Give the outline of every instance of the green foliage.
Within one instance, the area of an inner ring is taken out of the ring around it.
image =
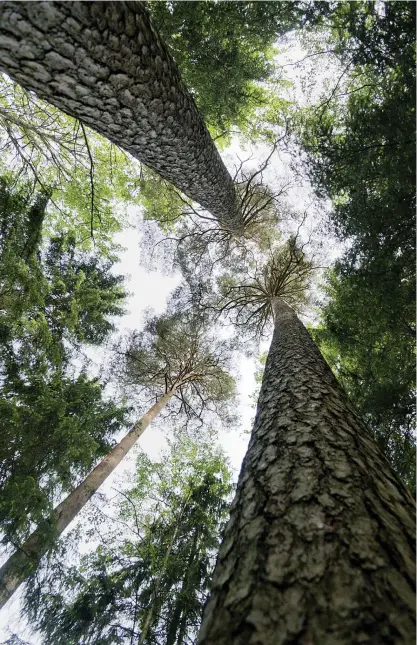
[[[404,79],[396,72],[388,73],[381,78],[372,71],[364,70],[349,87],[350,94],[345,104],[338,101],[332,102],[323,110],[311,109],[305,121],[303,142],[310,154],[310,174],[316,186],[334,200],[333,218],[341,236],[355,235],[355,249],[364,254],[386,252],[394,253],[405,246],[407,252],[412,242],[413,224],[415,154],[413,137],[414,125],[414,102],[412,96],[413,87],[404,85]]]
[[[385,284],[385,299],[380,301],[379,294],[368,281],[359,281],[356,275],[342,275],[340,269],[329,275],[326,290],[329,300],[321,312],[322,324],[311,331],[327,360],[400,477],[413,491],[415,487],[415,398],[414,394],[415,362],[412,300],[404,300],[400,281],[393,280]]]
[[[373,0],[369,1],[360,0],[356,2],[338,2],[329,7],[323,24],[331,29],[331,41],[336,44],[337,52],[345,59],[351,59],[355,65],[370,65],[382,75],[387,69],[396,68],[408,69],[408,82],[414,78],[414,68],[409,66],[414,54],[415,17],[416,13],[415,3],[402,0],[393,2],[387,1],[382,4]]]
[[[139,457],[134,488],[123,494],[124,502],[113,525],[111,540],[103,541],[95,552],[83,557],[79,567],[48,571],[48,584],[44,581],[38,597],[33,589],[28,599],[29,610],[37,626],[43,633],[45,645],[73,645],[87,643],[109,644],[139,642],[150,645],[183,645],[194,642],[213,567],[222,524],[225,519],[232,489],[229,472],[224,456],[213,443],[214,437],[205,434],[196,443],[183,436],[159,462],[151,462],[144,454]],[[118,519],[121,523],[119,529],[113,530]]]
[[[144,219],[158,222],[163,232],[167,234],[173,231],[178,221],[183,219],[184,203],[176,189],[168,181],[164,180],[151,170],[144,167],[139,184],[140,190],[139,200],[144,210]]]
[[[51,284],[51,291],[45,303],[46,309],[54,309],[54,320],[51,316],[51,323],[66,327],[68,331],[74,334],[74,338],[79,342],[99,344],[114,330],[114,324],[108,321],[109,316],[121,316],[124,312],[122,305],[127,294],[122,286],[123,276],[111,274],[113,262],[100,260],[97,256],[77,251],[75,239],[71,233],[70,235],[52,239],[45,258],[45,269]]]
[[[318,107],[307,110],[302,117],[300,127],[302,144],[309,156],[307,169],[319,194],[331,197],[334,204],[332,216],[339,234],[344,237],[354,237],[350,258],[360,264],[365,257],[368,263],[374,258],[401,255],[409,266],[414,237],[414,207],[415,151],[414,147],[415,113],[414,45],[415,31],[413,16],[416,4],[404,2],[385,3],[380,15],[375,2],[339,3],[332,20],[334,25],[333,36],[344,58],[348,58],[351,74],[345,73],[342,86],[338,88]]]
[[[171,388],[175,388],[175,397],[168,405],[171,409],[175,408],[189,419],[197,421],[201,423],[206,414],[215,413],[231,424],[232,419],[230,407],[235,395],[235,381],[228,371],[231,363],[230,343],[217,340],[204,322],[195,316],[190,318],[175,313],[149,319],[140,333],[135,332],[126,339],[124,347],[118,342],[116,370],[119,380],[124,382],[130,396],[134,396],[139,386],[143,387],[148,395],[151,393],[158,397]]]
[[[164,233],[181,237],[177,260],[194,290],[189,300],[195,305],[213,297],[213,286],[195,285],[201,274],[216,275],[218,265],[231,268],[219,281],[222,312],[230,312],[242,331],[262,332],[272,317],[272,300],[280,297],[296,308],[303,307],[313,265],[293,238],[258,269],[260,255],[273,245],[270,229],[250,216],[273,195],[264,186],[256,188],[247,203],[249,235],[256,236],[257,246],[249,248],[254,260],[208,219],[201,226],[191,219],[196,213],[166,181],[132,163],[119,150],[3,78],[0,105],[1,144],[6,151],[0,169],[8,165],[29,177],[40,192],[31,196],[30,187],[9,189],[15,177],[8,173],[0,186],[0,343],[2,376],[0,412],[1,503],[0,515],[6,540],[24,537],[33,521],[51,531],[47,516],[60,494],[72,488],[109,447],[113,435],[123,424],[125,411],[102,399],[102,387],[82,374],[74,378],[69,369],[72,349],[83,343],[101,344],[113,327],[108,317],[122,314],[123,290],[120,277],[111,274],[112,260],[104,262],[91,250],[92,231],[97,238],[97,249],[111,258],[119,219],[111,208],[113,200],[143,204],[145,218],[157,221]],[[317,107],[295,111],[293,123],[306,156],[305,167],[319,196],[332,199],[334,228],[350,247],[328,278],[321,322],[311,333],[402,480],[412,488],[415,481],[413,419],[414,241],[414,2],[167,2],[148,2],[156,25],[169,46],[209,128],[221,147],[227,144],[235,127],[248,138],[270,140],[290,109],[279,95],[282,83],[273,67],[276,36],[299,26],[324,25],[318,36],[339,58],[344,71],[336,85]],[[94,553],[85,556],[78,568],[52,561],[41,588],[31,587],[28,598],[32,619],[45,635],[45,645],[132,643],[177,645],[194,642],[231,486],[223,456],[212,447],[212,437],[194,444],[184,438],[159,464],[141,456],[134,487],[125,497],[117,518],[120,523]],[[117,372],[135,396],[140,388],[151,398],[177,386],[169,411],[204,423],[214,410],[229,424],[235,384],[228,372],[230,344],[217,341],[197,316],[169,315],[148,321],[142,334],[133,334],[119,348]],[[215,250],[210,264],[206,252],[209,242]],[[249,182],[241,182],[238,193],[244,197]],[[275,213],[266,212],[271,227],[275,224]]]
[[[113,236],[121,227],[123,220],[123,208],[115,209],[114,203],[116,199],[122,204],[136,203],[138,193],[137,186],[140,174],[140,164],[134,161],[112,144],[51,105],[44,103],[31,93],[27,92],[4,75],[0,75],[0,142],[2,153],[0,164],[0,174],[4,175],[10,169],[24,177],[40,191],[50,195],[50,205],[44,228],[50,235],[60,235],[71,226],[78,248],[89,249],[93,243],[102,254],[111,255],[115,247]]]
[[[125,411],[116,407],[113,403],[104,401],[101,385],[83,374],[73,379],[64,377],[58,369],[47,377],[32,370],[30,380],[17,377],[6,379],[1,389],[0,414],[0,487],[1,491],[0,520],[5,541],[14,540],[28,534],[31,523],[42,524],[49,514],[59,495],[72,489],[91,468],[95,461],[108,452],[112,436],[123,426]]]
[[[13,187],[4,178],[0,182],[0,225],[1,229],[0,246],[0,353],[6,351],[22,365],[33,366],[39,347],[41,356],[55,365],[63,358],[64,341],[75,343],[85,342],[100,344],[113,329],[113,324],[108,320],[108,316],[119,316],[124,312],[121,306],[126,294],[122,286],[122,277],[111,274],[113,262],[109,260],[103,261],[96,255],[78,251],[75,245],[75,238],[72,232],[50,239],[49,244],[41,245],[42,229],[48,197],[42,194],[33,198],[27,186]]]
[[[341,239],[349,241],[348,249],[328,279],[326,290],[329,300],[322,311],[322,325],[314,334],[331,364],[403,480],[413,488],[415,474],[413,433],[415,374],[414,370],[415,288],[415,34],[415,3],[399,2],[376,3],[372,2],[338,3],[328,15],[326,25],[330,27],[328,42],[339,55],[344,69],[340,82],[318,107],[308,109],[300,116],[299,127],[301,142],[308,156],[306,168],[319,195],[333,199],[332,218],[335,230]]]
[[[281,104],[275,94],[280,82],[274,78],[273,56],[276,52],[273,46],[279,30],[289,30],[298,21],[290,6],[296,3],[244,2],[203,2],[192,3],[171,2],[148,2],[156,26],[170,48],[179,67],[186,85],[193,93],[202,116],[215,136],[224,135],[228,141],[230,130],[235,126],[244,131],[250,130],[259,110],[266,109],[270,111],[272,102],[279,111]],[[266,80],[271,82],[269,88],[265,84]]]
[[[27,184],[14,185],[2,177],[0,181],[0,361],[1,378],[0,423],[0,486],[1,490],[0,519],[5,540],[18,540],[28,532],[32,521],[38,523],[47,517],[53,504],[62,493],[70,490],[91,467],[97,459],[108,451],[112,435],[122,426],[125,411],[102,399],[102,386],[82,373],[77,377],[72,374],[71,361],[74,349],[87,342],[99,345],[114,328],[108,317],[123,314],[120,304],[125,296],[120,277],[110,273],[112,263],[76,249],[73,235],[67,234],[42,243],[42,230],[49,194],[32,195]]]

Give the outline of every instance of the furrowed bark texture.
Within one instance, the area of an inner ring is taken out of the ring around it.
[[[414,505],[410,495],[394,475],[385,459],[347,401],[336,380],[302,324],[284,302],[275,304],[276,325],[263,380],[254,428],[216,566],[210,598],[205,609],[199,641],[199,645],[411,645],[415,643],[414,542]]]
[[[147,11],[140,2],[6,2],[0,2],[0,68],[27,89],[32,90],[41,98],[80,120],[149,166],[207,209],[225,225],[237,233],[242,227],[243,221],[232,179],[224,165],[192,98],[182,82],[174,61],[152,25]]]
[[[54,509],[55,534],[58,538],[65,529],[104,482],[122,460],[144,431],[172,397],[175,392],[175,389],[169,391],[157,401],[143,417],[137,422],[129,433],[110,451],[77,488]],[[0,569],[0,608],[4,605],[25,579],[35,571],[43,554],[49,549],[50,543],[45,537],[44,531],[40,528],[35,530],[23,544],[18,551],[13,554]]]

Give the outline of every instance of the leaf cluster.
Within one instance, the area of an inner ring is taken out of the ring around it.
[[[113,236],[121,227],[124,212],[119,208],[117,215],[114,205],[115,198],[125,204],[136,203],[141,165],[130,160],[124,152],[61,111],[41,101],[33,94],[24,90],[5,75],[0,75],[0,147],[2,154],[0,165],[0,173],[5,174],[11,170],[16,177],[32,184],[33,188],[50,196],[49,213],[44,227],[53,235],[59,235],[71,224],[79,247],[87,249],[94,243],[104,255],[111,255],[115,248]]]
[[[214,136],[229,140],[232,129],[250,130],[259,110],[269,108],[274,92],[265,86],[265,82],[274,80],[275,98],[278,81],[274,79],[273,57],[275,53],[274,44],[278,31],[289,30],[297,23],[298,18],[292,10],[296,3],[240,2],[201,2],[185,5],[180,2],[147,2],[148,7],[159,31],[170,48],[187,86],[195,97],[199,110]]]
[[[126,411],[103,399],[103,386],[83,374],[75,378],[64,377],[58,370],[47,376],[33,371],[30,380],[14,377],[12,384],[6,380],[1,389],[0,416],[0,488],[1,492],[0,517],[4,541],[15,541],[27,536],[33,522],[44,526],[47,533],[51,528],[46,521],[54,504],[62,493],[71,491],[88,472],[97,460],[109,450],[115,433],[122,428],[126,421]]]

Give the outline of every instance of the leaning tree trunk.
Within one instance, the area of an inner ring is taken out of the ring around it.
[[[216,566],[210,599],[205,609],[199,640],[200,645],[352,645],[359,644],[410,645],[415,642],[414,543],[414,505],[410,495],[397,478],[365,427],[359,421],[328,366],[301,323],[285,303],[274,302],[275,330],[265,370],[254,428]]]
[[[32,90],[41,98],[83,122],[149,166],[207,209],[232,231],[240,232],[243,222],[232,178],[225,167],[193,100],[182,82],[177,68],[166,46],[157,33],[143,4],[138,2],[19,2],[5,1],[0,3],[0,68],[27,89]]]
[[[65,529],[118,465],[143,433],[148,426],[169,401],[175,393],[175,387],[163,395],[135,425],[132,429],[102,460],[73,492],[56,507],[53,516],[55,538],[59,537]],[[21,546],[18,551],[13,554],[0,569],[0,609],[25,579],[35,571],[43,554],[50,548],[50,540],[46,538],[43,529],[39,526]]]

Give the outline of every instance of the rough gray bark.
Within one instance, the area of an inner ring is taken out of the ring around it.
[[[254,428],[216,566],[210,598],[205,609],[199,640],[199,645],[410,645],[415,643],[414,542],[414,504],[408,492],[398,480],[366,429],[358,419],[330,370],[302,324],[286,304],[279,300],[275,305],[276,325],[263,380]]]
[[[132,429],[102,460],[83,481],[80,485],[57,506],[54,512],[54,528],[56,537],[60,536],[65,529],[104,482],[122,460],[148,426],[169,401],[175,393],[175,387],[163,395],[135,425]],[[47,550],[50,545],[49,540],[45,538],[44,531],[40,528],[35,530],[23,544],[18,551],[13,554],[0,569],[0,609],[14,593],[23,581],[37,568],[40,558]]]
[[[17,2],[5,1],[0,3],[0,68],[27,89],[32,90],[41,98],[80,120],[152,168],[208,210],[226,226],[237,233],[242,229],[243,221],[232,178],[225,167],[193,100],[181,80],[176,66],[165,45],[156,32],[142,3],[136,2]]]

